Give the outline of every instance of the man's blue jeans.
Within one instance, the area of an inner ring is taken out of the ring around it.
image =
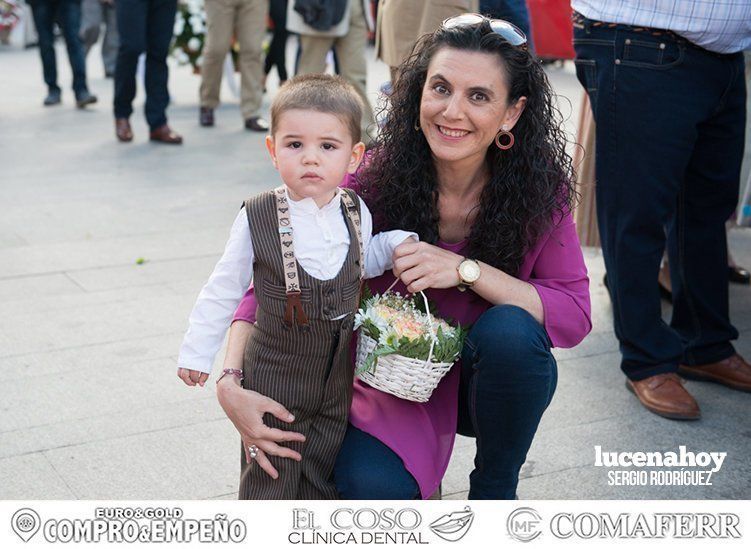
[[[745,85],[742,53],[725,55],[709,52],[673,34],[653,29],[638,31],[628,27],[601,25],[586,19],[574,28],[577,76],[589,94],[596,126],[596,193],[598,222],[613,307],[615,331],[622,353],[622,370],[633,381],[676,370],[679,363],[699,365],[721,360],[735,353],[730,341],[739,337],[728,316],[727,256],[725,226],[737,203],[745,126]],[[662,320],[657,277],[666,241],[670,261],[674,308],[670,327]]]
[[[129,118],[133,111],[132,104],[136,94],[136,71],[140,54],[146,52],[145,73],[145,86],[146,90],[145,113],[150,129],[153,130],[167,123],[166,110],[170,100],[168,89],[168,66],[166,60],[172,38],[177,4],[176,0],[117,0],[115,4],[120,42],[114,80],[114,118]]]
[[[35,0],[31,5],[38,36],[40,55],[42,60],[44,80],[50,92],[60,91],[57,79],[56,57],[54,46],[54,23],[58,23],[65,39],[68,56],[73,75],[73,89],[77,99],[82,93],[87,91],[85,58],[82,44],[79,35],[81,12],[80,0]]]
[[[459,392],[458,433],[476,438],[475,468],[470,475],[469,499],[515,499],[519,472],[525,460],[543,413],[551,401],[557,384],[557,367],[546,331],[526,310],[510,305],[494,306],[479,317],[470,331],[463,350],[461,380]],[[343,499],[408,499],[419,497],[417,483],[405,468],[400,458],[380,441],[350,425],[337,459],[334,474],[337,487]]]

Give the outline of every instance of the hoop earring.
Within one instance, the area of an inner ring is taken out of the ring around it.
[[[514,136],[511,132],[507,130],[507,126],[505,124],[497,134],[495,138],[495,143],[498,148],[502,150],[507,150],[511,148],[514,144],[515,140]],[[509,140],[508,143],[504,144],[501,143],[501,138],[504,136],[508,136]]]

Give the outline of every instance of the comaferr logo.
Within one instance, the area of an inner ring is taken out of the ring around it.
[[[453,542],[462,539],[471,527],[474,517],[474,513],[467,505],[463,511],[455,512],[441,516],[429,525],[432,532],[444,540]]]
[[[512,512],[507,519],[507,530],[510,537],[517,541],[528,542],[538,538],[542,533],[544,525],[549,525],[550,534],[559,539],[703,539],[739,539],[743,537],[740,517],[733,513],[655,513],[560,512],[553,515],[549,522],[547,517],[543,520],[540,514],[532,508],[522,507]]]
[[[562,539],[576,537],[584,539],[599,538],[616,538],[620,539],[639,538],[669,538],[682,539],[705,538],[717,539],[742,537],[739,530],[740,518],[734,513],[667,513],[639,514],[623,513],[614,516],[609,513],[585,513],[558,513],[551,519],[550,526],[553,536]]]

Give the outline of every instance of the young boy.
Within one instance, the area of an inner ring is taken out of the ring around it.
[[[252,278],[259,306],[256,325],[246,350],[243,371],[225,370],[223,374],[244,377],[243,386],[282,403],[295,417],[294,430],[305,435],[305,442],[290,442],[285,445],[302,455],[301,461],[270,456],[280,474],[273,480],[254,460],[259,450],[251,445],[249,463],[244,463],[240,489],[240,499],[333,499],[338,497],[330,475],[345,431],[352,394],[353,372],[349,350],[354,314],[358,306],[362,278],[375,277],[392,267],[393,248],[417,234],[394,230],[372,236],[372,219],[366,205],[350,190],[337,187],[347,173],[354,173],[363,158],[364,146],[360,139],[361,100],[352,86],[340,78],[317,74],[293,78],[280,89],[271,106],[271,132],[265,143],[285,185],[247,200],[236,219],[224,253],[195,304],[179,357],[180,375],[190,385],[186,371],[209,373],[233,314]],[[267,414],[266,425],[284,430],[290,426]]]

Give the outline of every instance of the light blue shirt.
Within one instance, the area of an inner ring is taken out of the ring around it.
[[[699,46],[718,53],[732,53],[751,48],[751,0],[679,0],[572,0],[571,4],[573,9],[590,19],[611,23],[650,27],[672,31]]]

